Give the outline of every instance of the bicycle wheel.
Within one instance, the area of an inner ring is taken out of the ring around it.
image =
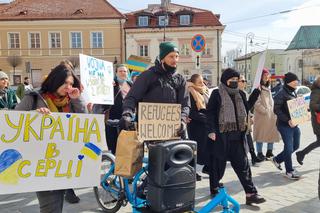
[[[121,207],[122,204],[121,191],[123,188],[123,182],[122,178],[113,174],[115,160],[114,162],[114,156],[111,154],[106,154],[102,156],[101,175],[101,182],[99,186],[98,187],[94,187],[94,192],[97,202],[104,212],[113,213],[117,212]],[[106,176],[109,171],[110,175]]]

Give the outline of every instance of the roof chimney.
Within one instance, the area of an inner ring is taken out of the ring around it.
[[[161,0],[161,7],[168,7],[171,2],[171,0]]]

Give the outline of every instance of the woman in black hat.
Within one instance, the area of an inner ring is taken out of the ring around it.
[[[245,149],[246,143],[245,137],[246,131],[246,121],[248,110],[253,106],[259,95],[259,90],[257,90],[249,97],[249,101],[247,101],[245,93],[238,88],[238,82],[240,74],[235,70],[228,68],[222,74],[220,87],[213,91],[209,100],[207,111],[209,132],[208,149],[210,152],[209,168],[210,184],[210,191],[213,196],[218,193],[219,186],[219,182],[222,178],[224,174],[226,166],[226,162],[229,160],[241,183],[246,193],[246,204],[256,203],[257,204],[267,201],[259,195],[252,181],[252,175]]]

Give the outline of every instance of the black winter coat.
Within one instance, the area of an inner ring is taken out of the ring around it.
[[[275,95],[274,100],[274,112],[277,116],[277,126],[281,125],[282,126],[290,127],[288,121],[291,120],[289,110],[287,105],[287,101],[293,99],[297,98],[297,94],[293,91],[290,91],[290,90],[285,84],[280,91]]]
[[[311,119],[313,130],[315,135],[320,135],[320,124],[317,122],[316,117],[316,113],[320,113],[320,89],[318,86],[314,85],[312,89],[312,90],[310,98],[310,103]]]
[[[123,109],[124,113],[133,113],[139,102],[160,103],[174,103],[181,104],[181,115],[182,119],[186,119],[188,117],[190,108],[190,103],[189,94],[186,88],[186,82],[182,75],[175,73],[170,73],[166,71],[162,68],[161,64],[157,64],[141,74],[137,79],[126,97],[123,104]]]
[[[221,105],[221,97],[219,93],[219,89],[214,89],[210,97],[207,109],[207,115],[208,121],[207,123],[208,133],[216,133],[216,141],[212,141],[212,140],[208,138],[207,147],[210,154],[220,159],[225,159],[227,155],[227,151],[228,141],[234,141],[237,137],[240,141],[244,143],[245,139],[245,135],[246,131],[240,132],[242,131],[237,131],[222,133],[219,130],[219,116]],[[241,96],[247,112],[252,109],[259,96],[260,92],[259,90],[254,90],[250,96],[248,102],[246,95],[243,91],[239,90]]]

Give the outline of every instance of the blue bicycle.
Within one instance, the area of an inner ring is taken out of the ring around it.
[[[146,181],[148,168],[148,159],[146,158],[143,159],[143,166],[131,180],[118,176],[114,175],[115,161],[115,156],[108,152],[103,154],[102,159],[101,177],[101,181],[100,186],[94,188],[94,192],[97,202],[104,212],[113,213],[117,212],[122,206],[126,206],[129,202],[132,207],[134,213],[138,213],[143,211],[148,205],[146,198],[147,189],[146,185]],[[197,212],[202,213],[207,213],[213,210],[218,206],[222,206],[223,210],[221,211],[224,213],[236,213],[240,211],[240,206],[237,201],[228,195],[224,187],[220,187],[218,194],[202,208]],[[107,125],[111,125],[116,126],[116,121],[108,121]],[[228,204],[231,202],[232,206]]]

